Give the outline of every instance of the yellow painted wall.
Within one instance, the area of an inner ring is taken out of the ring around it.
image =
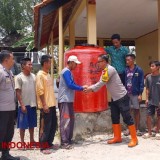
[[[149,65],[148,65],[151,60],[158,60],[158,31],[155,31],[139,38],[137,38],[135,42],[136,42],[136,63],[143,69],[145,74],[150,72],[150,70]]]

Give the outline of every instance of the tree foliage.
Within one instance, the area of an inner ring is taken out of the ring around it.
[[[3,36],[9,35],[17,33],[18,30],[22,30],[26,28],[31,28],[33,24],[33,6],[36,5],[37,2],[41,2],[41,0],[0,0],[0,33],[4,35]]]

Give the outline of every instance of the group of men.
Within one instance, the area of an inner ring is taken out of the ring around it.
[[[20,138],[22,143],[24,143],[25,130],[29,128],[30,137],[30,141],[32,144],[36,144],[34,138],[34,129],[37,125],[37,103],[40,110],[40,119],[39,140],[40,144],[42,144],[40,149],[43,154],[48,154],[47,149],[56,149],[59,147],[52,144],[54,139],[55,134],[57,125],[56,108],[56,104],[53,87],[53,81],[49,73],[51,65],[51,57],[47,55],[42,56],[41,60],[42,70],[39,71],[36,77],[32,72],[31,74],[32,68],[31,58],[22,58],[21,63],[22,72],[15,77],[10,70],[14,64],[14,58],[12,52],[6,50],[2,50],[0,54],[0,119],[1,123],[0,128],[0,150],[2,153],[1,160],[19,160],[19,157],[14,157],[9,154],[9,147],[4,149],[3,142],[8,143],[12,141],[14,130],[14,123],[16,107],[15,102],[17,96],[18,102],[18,111],[17,126],[20,130]],[[47,147],[43,143],[47,143]],[[21,149],[25,150],[25,147]]]
[[[105,49],[108,54],[99,55],[97,60],[99,68],[103,71],[99,81],[95,84],[91,86],[86,85],[82,86],[77,85],[74,81],[72,70],[76,69],[77,65],[81,63],[76,56],[73,55],[68,58],[66,67],[61,71],[60,78],[58,98],[58,106],[60,113],[60,124],[61,148],[66,149],[71,149],[73,141],[72,142],[74,123],[74,111],[73,107],[74,97],[74,91],[83,91],[87,94],[89,92],[95,92],[103,86],[106,85],[108,90],[110,93],[112,98],[111,107],[111,115],[114,137],[108,141],[108,144],[118,143],[122,142],[121,134],[120,115],[122,115],[124,123],[126,123],[131,136],[131,140],[128,145],[130,147],[135,147],[138,143],[137,135],[139,132],[139,124],[140,118],[139,103],[142,99],[142,94],[144,87],[144,77],[142,69],[137,65],[135,65],[135,54],[129,54],[129,50],[121,45],[120,37],[117,33],[111,37],[113,46]],[[38,72],[36,76],[32,73],[32,64],[30,58],[23,58],[21,64],[22,72],[14,78],[12,73],[10,70],[14,63],[14,58],[12,52],[3,49],[0,54],[0,123],[1,121],[0,130],[0,149],[2,152],[1,160],[19,160],[20,158],[11,156],[9,153],[9,148],[3,149],[2,142],[11,142],[14,132],[15,104],[15,96],[18,100],[18,115],[17,126],[20,130],[20,134],[21,142],[24,142],[25,130],[29,128],[30,138],[30,142],[35,142],[34,137],[34,129],[37,125],[37,116],[36,107],[40,108],[39,142],[42,144],[47,142],[47,148],[42,145],[40,149],[43,154],[50,154],[54,150],[58,149],[59,145],[54,145],[53,142],[57,126],[56,106],[56,102],[53,87],[53,79],[49,73],[51,66],[51,58],[48,54],[41,57],[41,63],[42,69]],[[146,77],[147,98],[146,102],[147,106],[147,118],[148,134],[144,136],[149,138],[152,134],[151,129],[151,116],[157,111],[158,118],[157,125],[157,133],[159,132],[160,124],[160,112],[159,108],[160,92],[160,86],[159,61],[154,61],[150,63],[151,70],[151,74]],[[134,113],[134,121],[131,115],[132,110]],[[111,59],[111,65],[108,63]]]
[[[136,131],[138,136],[141,136],[142,134],[139,129],[140,121],[140,103],[142,100],[142,95],[144,88],[144,74],[142,68],[135,64],[135,60],[136,56],[133,54],[129,54],[129,50],[125,47],[121,45],[121,41],[120,36],[119,34],[113,34],[111,38],[113,45],[114,46],[108,47],[107,46],[106,51],[109,55],[111,60],[111,64],[116,70],[119,75],[120,78],[127,91],[127,95],[129,98],[130,113],[133,114]],[[144,134],[142,138],[149,138],[153,136],[156,136],[158,140],[159,139],[160,119],[160,72],[159,74],[160,62],[156,60],[150,62],[149,65],[151,72],[147,75],[145,81],[146,93],[146,108],[147,106],[146,114],[146,118],[148,133]],[[155,130],[154,128],[155,135],[152,131],[152,118],[155,114],[156,111],[157,122],[156,120]],[[127,135],[131,134],[129,129],[128,131],[123,134],[129,136]]]

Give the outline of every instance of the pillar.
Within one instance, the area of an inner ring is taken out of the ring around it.
[[[59,73],[60,73],[63,67],[63,62],[64,60],[63,59],[64,45],[63,30],[63,10],[61,6],[59,9]]]
[[[73,48],[75,45],[75,21],[71,21],[69,25],[69,40],[70,48]]]
[[[87,0],[87,40],[89,44],[93,44],[97,45],[97,29],[96,14],[96,4],[95,0]]]
[[[54,59],[53,46],[53,32],[51,32],[51,49],[50,47],[51,51],[51,57],[52,55],[51,64],[51,76],[53,80],[54,78]]]

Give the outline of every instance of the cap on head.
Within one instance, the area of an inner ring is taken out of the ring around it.
[[[80,64],[82,63],[78,60],[77,56],[71,55],[73,56],[69,56],[68,61],[69,62],[75,62],[76,64]]]

